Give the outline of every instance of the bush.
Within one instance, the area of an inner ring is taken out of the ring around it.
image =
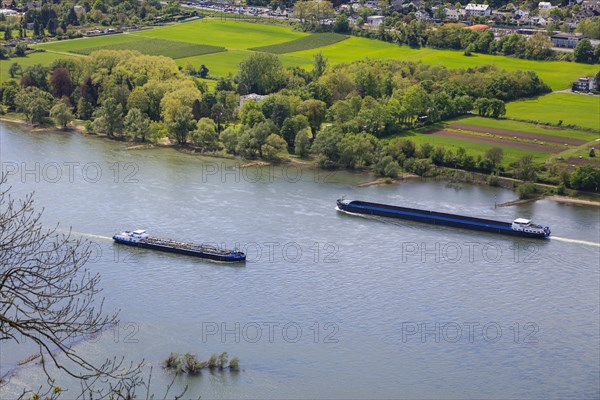
[[[559,195],[565,195],[566,193],[566,189],[565,184],[561,182],[557,187],[556,193]]]
[[[536,185],[530,182],[527,182],[522,184],[517,188],[518,196],[519,194],[519,199],[531,199],[537,197],[544,192]]]
[[[233,357],[229,363],[229,366],[230,370],[235,371],[239,371],[239,361],[238,357]]]
[[[490,186],[496,187],[499,186],[500,181],[498,176],[499,175],[491,173],[486,179],[487,184]]]
[[[217,367],[218,365],[218,357],[216,353],[212,353],[207,363],[207,366],[211,369],[213,369]]]
[[[205,366],[206,366],[206,363],[200,363],[196,355],[193,355],[189,353],[186,353],[184,357],[185,363],[184,368],[187,373],[191,375],[195,375],[199,374],[201,369]]]
[[[181,371],[182,369],[182,365],[181,358],[180,354],[176,353],[171,353],[168,358],[164,360],[163,365],[164,368],[167,369],[174,370],[176,373]]]
[[[84,123],[84,128],[85,128],[87,133],[92,133],[94,132],[93,128],[93,124],[92,121],[88,120],[87,119]]]

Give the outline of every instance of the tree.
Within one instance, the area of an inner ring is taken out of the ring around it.
[[[18,110],[22,111],[25,115],[27,120],[32,124],[41,123],[47,117],[52,105],[52,96],[48,93],[36,87],[27,87],[20,90],[16,96],[15,102]]]
[[[309,136],[311,133],[310,129],[306,128],[298,131],[295,138],[294,143],[294,153],[299,156],[303,158],[307,157],[309,153],[310,149],[310,145]]]
[[[35,64],[24,69],[20,82],[22,87],[26,87],[33,86],[45,91],[49,91],[49,87],[48,80],[47,76],[49,71],[48,68],[40,64]]]
[[[209,71],[209,69],[203,64],[199,67],[198,73],[201,79],[202,78],[207,78]]]
[[[191,140],[194,144],[202,149],[202,151],[207,151],[211,152],[214,151],[219,150],[219,135],[216,128],[215,123],[209,118],[201,118],[198,122],[196,130],[192,133]]]
[[[112,98],[107,98],[102,104],[102,105],[95,113],[96,118],[94,121],[94,127],[96,131],[105,133],[110,137],[114,137],[114,134],[121,131],[123,127],[123,110],[122,105]]]
[[[180,99],[168,99],[163,103],[162,101],[162,116],[169,129],[170,136],[175,139],[180,145],[186,143],[189,131],[193,129],[195,125],[195,122],[193,118],[191,106],[185,105]]]
[[[302,130],[309,127],[309,123],[307,118],[303,115],[297,115],[295,116],[286,118],[281,128],[281,134],[284,139],[288,143],[288,147],[291,148],[295,146],[295,142],[297,138],[297,134]]]
[[[52,72],[50,80],[52,88],[52,94],[57,98],[62,98],[63,96],[70,97],[74,89],[74,86],[68,69],[64,68],[57,68]]]
[[[514,168],[516,178],[525,181],[534,181],[537,176],[537,166],[533,162],[533,156],[528,154],[520,158],[517,162]]]
[[[323,56],[322,52],[320,52],[314,55],[314,57],[312,75],[313,75],[313,79],[316,80],[323,75],[327,66],[327,59],[323,57]]]
[[[327,111],[327,107],[324,102],[319,100],[310,99],[306,100],[300,104],[297,111],[306,117],[308,121],[312,131],[313,139],[316,138],[317,133],[319,130],[321,125],[325,120]]]
[[[594,49],[591,44],[590,40],[586,38],[579,40],[574,50],[574,58],[576,62],[585,63],[594,63]]]
[[[600,191],[600,169],[595,168],[590,165],[584,165],[582,166],[578,166],[575,172],[571,175],[570,180],[571,187],[578,190],[596,191],[596,192]]]
[[[0,86],[0,90],[2,91],[2,102],[7,106],[12,109],[16,108],[16,97],[19,92],[19,88],[17,82],[10,80],[5,82]]]
[[[68,123],[74,118],[70,109],[64,102],[61,101],[54,105],[50,111],[50,116],[56,119],[59,125],[62,125],[65,129]]]
[[[282,88],[285,83],[282,64],[278,57],[270,53],[256,52],[251,55],[240,63],[237,79],[239,83],[238,89],[241,94],[251,93],[264,94],[268,94],[276,91]],[[242,93],[240,86],[242,87],[245,93]]]
[[[95,365],[86,360],[71,344],[74,339],[96,335],[117,322],[117,314],[104,314],[103,299],[97,298],[100,291],[100,275],[91,273],[85,266],[91,254],[90,242],[73,238],[70,233],[61,234],[55,229],[45,230],[41,224],[42,214],[35,212],[32,194],[20,199],[14,199],[9,193],[10,189],[1,182],[0,201],[0,317],[0,343],[28,341],[35,344],[51,390],[55,383],[48,367],[53,365],[80,381],[85,389],[90,389],[94,382],[117,379],[121,382],[114,386],[111,382],[109,390],[119,392],[127,382],[135,383],[135,368],[124,368],[122,361],[108,360],[101,365]],[[38,393],[29,393],[35,398],[46,398]]]
[[[266,139],[264,144],[261,147],[261,151],[263,158],[272,161],[279,161],[281,153],[285,152],[287,146],[287,142],[277,134],[270,134]]]
[[[15,78],[18,75],[22,75],[23,70],[22,69],[21,65],[17,62],[13,62],[10,66],[8,71],[11,78]]]
[[[336,16],[336,17],[333,28],[334,32],[339,33],[345,33],[349,32],[350,28],[349,21],[347,16],[345,13],[341,13]]]
[[[492,165],[492,169],[494,169],[495,170],[500,163],[503,158],[503,149],[498,147],[493,147],[488,150],[487,150],[484,157],[490,161]]]
[[[11,27],[7,27],[4,32],[4,39],[5,41],[9,41],[12,40],[12,29]]]
[[[136,108],[131,108],[125,117],[124,122],[125,132],[128,136],[134,140],[142,139],[140,140],[144,142],[146,138],[146,134],[149,130],[150,126],[150,120],[140,109]]]

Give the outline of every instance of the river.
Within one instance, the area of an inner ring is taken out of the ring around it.
[[[197,353],[201,359],[225,351],[241,360],[240,373],[203,371],[199,377],[177,376],[171,395],[189,385],[186,397],[223,398],[593,398],[600,396],[600,274],[600,216],[597,208],[559,204],[548,200],[510,207],[493,207],[516,197],[514,192],[491,187],[409,179],[397,185],[362,187],[357,185],[374,178],[363,173],[318,171],[302,166],[240,168],[239,161],[200,157],[171,149],[126,150],[126,144],[68,132],[32,132],[19,125],[0,123],[0,158],[15,197],[34,191],[36,207],[44,209],[43,221],[93,241],[89,270],[100,273],[106,311],[120,310],[120,323],[98,337],[75,342],[77,352],[95,361],[115,356],[152,365],[152,387],[160,397],[173,376],[159,367],[170,352]],[[550,240],[523,239],[405,222],[392,222],[341,214],[335,210],[335,199],[343,197],[507,220],[522,216],[552,227]],[[241,248],[249,255],[246,265],[230,266],[187,257],[117,246],[109,238],[119,230],[145,228],[150,235]],[[14,371],[16,364],[34,352],[30,342],[20,346],[3,343],[0,375],[12,373],[8,383],[0,391],[1,398],[11,398],[25,387],[35,388],[45,382],[40,366],[29,364]],[[78,387],[64,377],[60,386],[75,391]]]

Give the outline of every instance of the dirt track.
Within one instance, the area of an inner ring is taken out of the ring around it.
[[[597,168],[600,168],[600,161],[588,158],[583,158],[581,159],[579,158],[572,157],[567,159],[564,162],[575,165],[591,165]]]
[[[469,134],[464,134],[442,130],[435,130],[430,133],[434,135],[454,138],[493,145],[500,145],[505,146],[549,153],[559,153],[565,150],[565,149],[561,147],[525,142],[521,142],[513,140],[506,140],[499,138],[488,137]],[[511,135],[511,137],[515,135]]]
[[[586,141],[578,139],[561,137],[517,131],[495,128],[482,127],[465,124],[454,123],[446,126],[447,128],[456,129],[460,129],[473,132],[482,133],[486,133],[504,137],[527,139],[528,140],[536,140],[542,142],[556,143],[563,145],[565,144],[574,146],[578,146],[587,143]]]

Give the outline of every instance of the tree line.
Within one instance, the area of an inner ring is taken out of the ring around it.
[[[313,157],[324,167],[370,167],[382,176],[395,177],[402,170],[424,175],[432,172],[436,165],[469,170],[519,175],[514,168],[503,172],[499,162],[487,157],[469,155],[464,149],[453,150],[412,143],[409,138],[389,139],[409,130],[475,111],[484,116],[499,117],[505,113],[505,101],[547,93],[551,89],[532,71],[506,71],[490,65],[464,69],[455,69],[397,60],[366,60],[330,66],[321,54],[316,54],[312,72],[296,67],[284,68],[276,56],[266,53],[256,53],[241,62],[237,75],[219,79],[214,91],[209,91],[204,82],[197,78],[194,67],[178,68],[173,60],[165,57],[144,55],[134,51],[100,50],[85,58],[56,60],[48,67],[36,65],[14,71],[16,79],[0,84],[0,95],[5,107],[22,112],[32,125],[47,122],[51,118],[65,128],[75,118],[82,119],[87,130],[114,138],[141,142],[166,140],[204,152],[225,152],[238,156],[276,161],[293,154],[302,157]],[[246,100],[239,104],[247,93],[262,95],[261,101]]]

